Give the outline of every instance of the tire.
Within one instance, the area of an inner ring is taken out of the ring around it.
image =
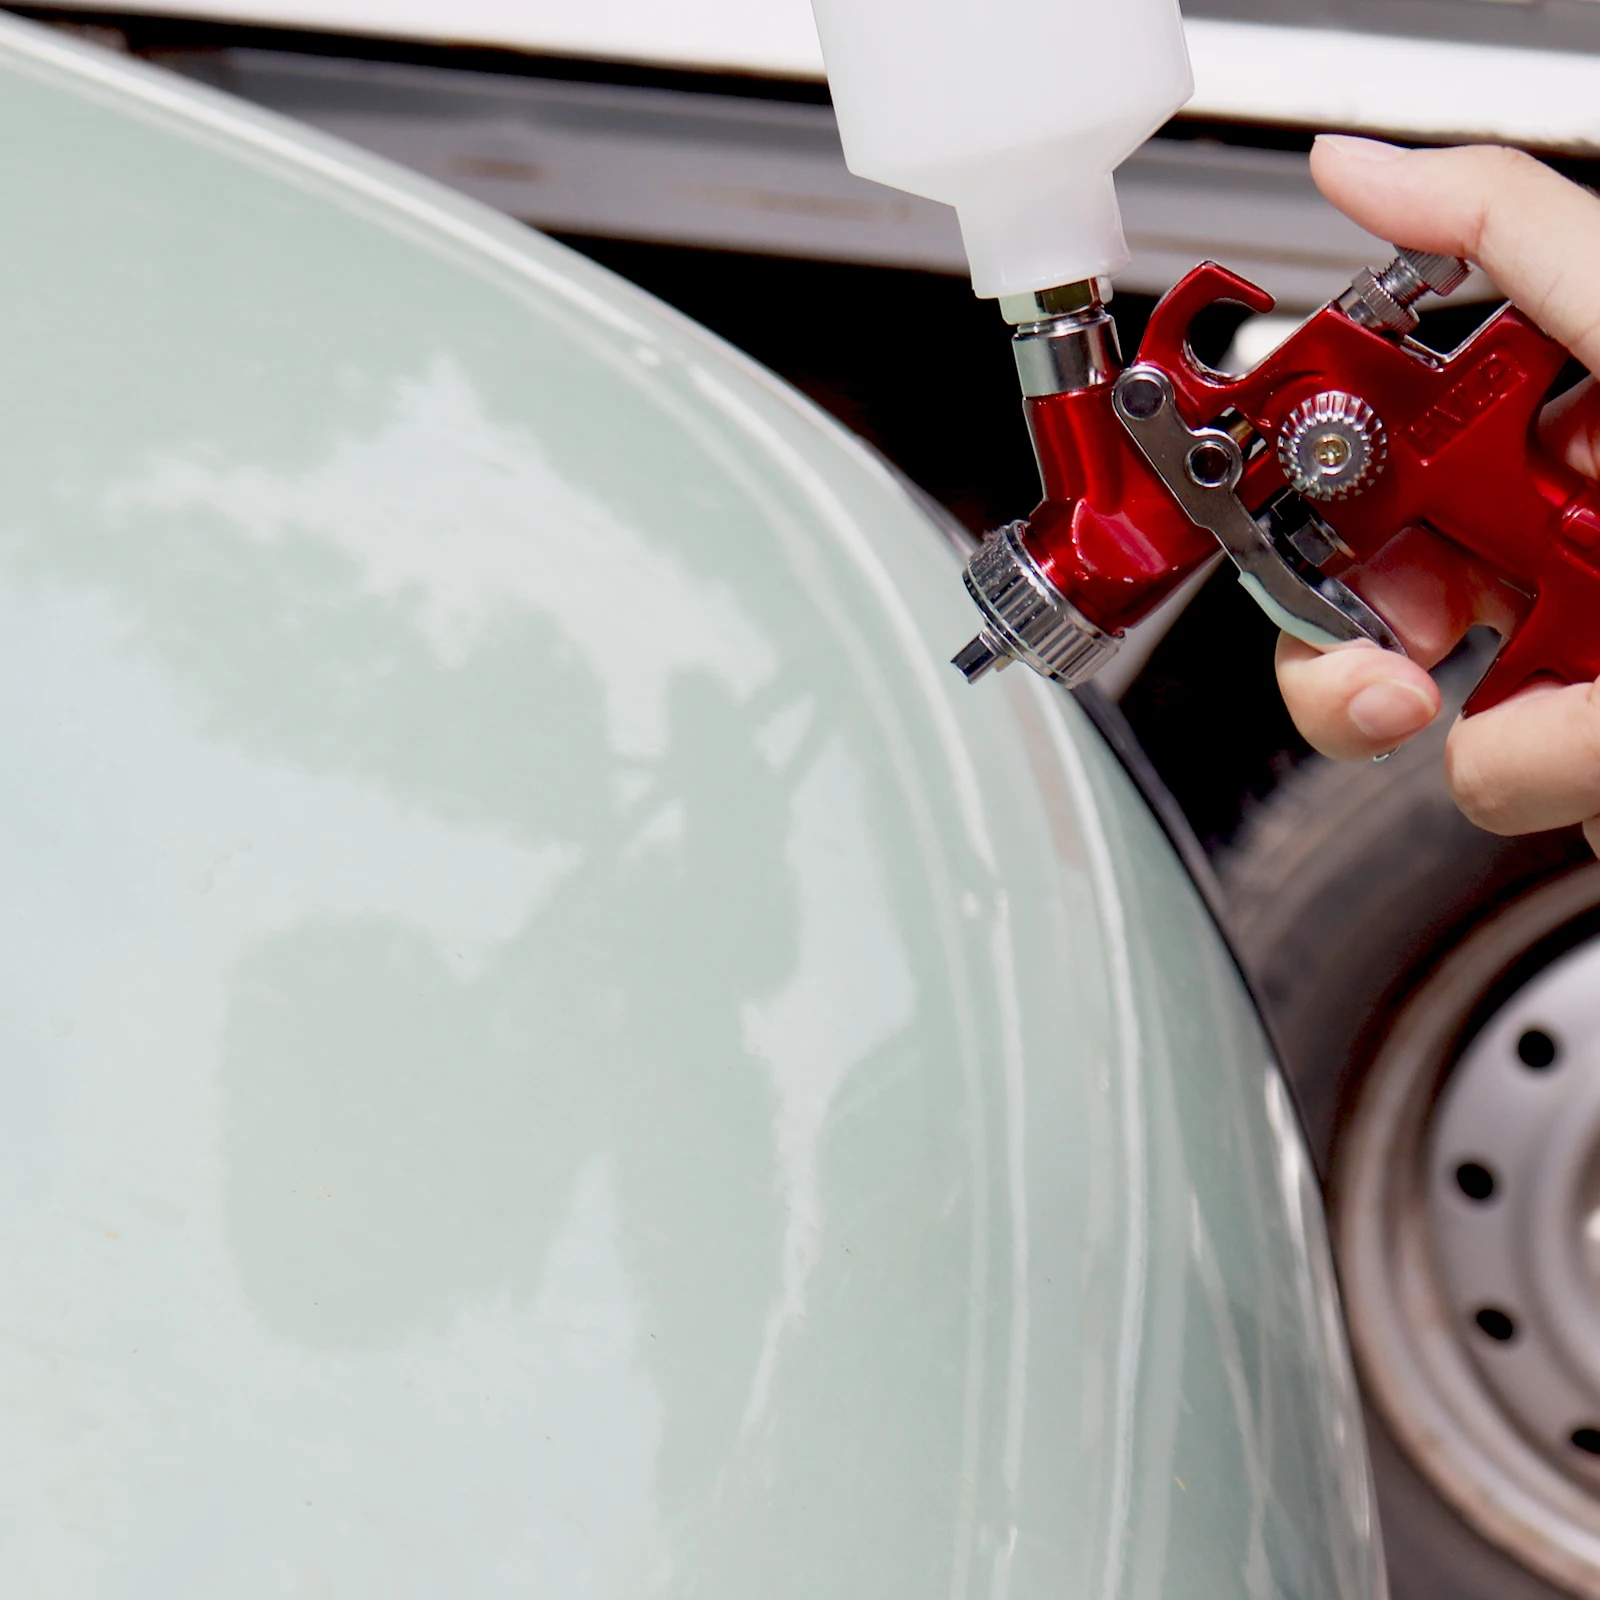
[[[1398,1022],[1451,954],[1473,931],[1542,888],[1593,862],[1576,833],[1507,841],[1479,831],[1458,814],[1446,794],[1440,765],[1445,731],[1440,728],[1381,763],[1339,765],[1316,758],[1300,766],[1250,815],[1230,848],[1216,862],[1240,959],[1250,976],[1300,1103],[1308,1135],[1337,1223],[1341,1145],[1372,1066]],[[1393,1595],[1399,1600],[1555,1600],[1588,1587],[1560,1588],[1469,1526],[1402,1447],[1373,1396],[1370,1366],[1362,1362],[1371,1451]]]

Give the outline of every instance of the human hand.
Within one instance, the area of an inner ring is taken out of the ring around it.
[[[1370,232],[1408,247],[1472,259],[1527,313],[1593,373],[1600,372],[1600,200],[1522,153],[1491,147],[1409,151],[1368,140],[1331,135],[1315,142],[1312,173],[1326,196]],[[1363,645],[1321,653],[1285,635],[1279,642],[1278,680],[1292,718],[1312,746],[1335,759],[1367,759],[1391,751],[1436,720],[1442,697],[1428,673],[1476,622],[1506,627],[1511,611],[1492,581],[1459,552],[1421,530],[1404,533],[1349,581],[1392,623],[1410,658]],[[1495,833],[1518,834],[1582,823],[1591,845],[1600,853],[1600,685],[1551,685],[1533,685],[1499,707],[1456,723],[1446,746],[1446,776],[1457,804],[1473,822]],[[1548,407],[1539,425],[1546,448],[1589,478],[1600,478],[1600,392],[1592,376]]]

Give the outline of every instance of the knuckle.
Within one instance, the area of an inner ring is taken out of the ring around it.
[[[1478,169],[1476,202],[1473,207],[1467,241],[1472,259],[1479,259],[1486,253],[1492,256],[1520,248],[1520,222],[1509,213],[1516,208],[1510,204],[1526,192],[1529,182],[1549,170],[1523,150],[1502,146],[1476,146],[1470,154]]]
[[[1478,183],[1490,203],[1503,191],[1520,192],[1531,178],[1546,171],[1542,164],[1523,150],[1503,145],[1485,145],[1472,148],[1470,158],[1478,169]]]
[[[1600,785],[1600,682],[1593,682],[1584,686],[1582,692],[1582,712],[1577,721],[1578,754],[1583,763],[1583,777],[1590,785]]]
[[[1600,786],[1600,685],[1590,683],[1581,689],[1581,702],[1577,713],[1562,730],[1568,745],[1568,764],[1573,777],[1581,790]]]
[[[1565,701],[1540,700],[1527,707],[1512,707],[1461,723],[1453,729],[1445,750],[1445,774],[1452,798],[1471,822],[1488,832],[1507,835],[1532,832],[1576,822],[1591,808],[1600,808],[1600,684],[1564,691]]]
[[[1569,349],[1592,368],[1600,357],[1600,303],[1593,306],[1585,306],[1573,323],[1570,331],[1563,330]],[[1590,455],[1590,469],[1587,475],[1593,476],[1594,428],[1592,423],[1585,431],[1585,443]]]
[[[1484,146],[1491,168],[1502,181],[1520,181],[1533,171],[1543,170],[1543,164],[1522,149],[1503,145]]]
[[[1510,831],[1505,825],[1505,798],[1493,777],[1492,768],[1484,762],[1479,740],[1457,727],[1447,742],[1445,756],[1446,779],[1451,795],[1460,811],[1476,826],[1492,833],[1504,833]]]

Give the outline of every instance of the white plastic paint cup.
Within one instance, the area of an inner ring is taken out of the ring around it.
[[[1112,178],[1115,168],[1190,98],[1194,86],[1176,0],[812,0],[848,164],[857,175],[953,205],[960,219],[976,294],[995,298],[1118,273],[1130,262]]]

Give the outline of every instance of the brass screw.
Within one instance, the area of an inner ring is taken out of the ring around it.
[[[1330,433],[1320,437],[1313,443],[1312,454],[1317,463],[1330,471],[1336,471],[1347,465],[1351,458],[1351,448],[1348,440],[1340,435]]]

